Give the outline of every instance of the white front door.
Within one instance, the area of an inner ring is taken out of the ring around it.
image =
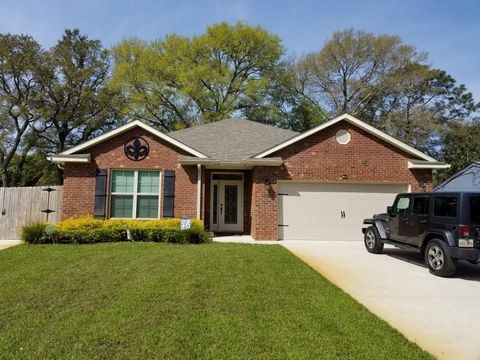
[[[243,232],[243,180],[212,180],[211,214],[211,227],[213,231],[220,232]]]

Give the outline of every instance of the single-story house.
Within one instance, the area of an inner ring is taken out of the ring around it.
[[[461,191],[477,192],[480,191],[480,163],[476,162],[473,162],[444,181],[435,187],[434,191],[438,192]]]
[[[249,234],[255,239],[273,239],[350,240],[361,239],[362,218],[384,211],[398,192],[432,190],[432,169],[440,169],[448,166],[348,114],[344,114],[301,134],[296,132],[241,119],[229,119],[165,134],[140,121],[134,121],[50,158],[65,169],[62,213],[64,218],[89,215],[101,218],[140,218],[187,217],[203,219],[207,229],[219,233]]]

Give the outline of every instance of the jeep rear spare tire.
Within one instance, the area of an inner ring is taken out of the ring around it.
[[[379,234],[377,230],[374,226],[371,226],[366,229],[364,236],[364,243],[366,248],[368,252],[376,254],[378,254],[382,253],[384,245],[380,238]]]
[[[453,276],[456,271],[456,264],[450,255],[448,246],[445,242],[439,239],[431,239],[428,243],[425,249],[425,261],[431,273],[438,276],[445,277]]]

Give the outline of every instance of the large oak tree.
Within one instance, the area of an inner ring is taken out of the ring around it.
[[[24,137],[32,124],[40,119],[40,113],[37,109],[42,92],[42,88],[38,80],[43,69],[44,54],[39,44],[31,36],[23,35],[0,34],[0,171],[2,186],[9,186],[7,173],[11,162],[17,152],[22,149]]]

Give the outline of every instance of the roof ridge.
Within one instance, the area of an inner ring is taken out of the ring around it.
[[[217,126],[222,123],[236,121],[242,121],[246,123],[254,124],[257,126],[272,128],[279,131],[288,132],[294,134],[300,134],[294,130],[282,128],[274,125],[265,124],[258,121],[251,120],[246,118],[238,117],[231,117],[220,120],[214,121],[207,123],[200,124],[193,126],[177,130],[172,131],[167,133],[168,135],[172,134],[177,134],[181,132],[186,132],[201,127],[206,127]]]

